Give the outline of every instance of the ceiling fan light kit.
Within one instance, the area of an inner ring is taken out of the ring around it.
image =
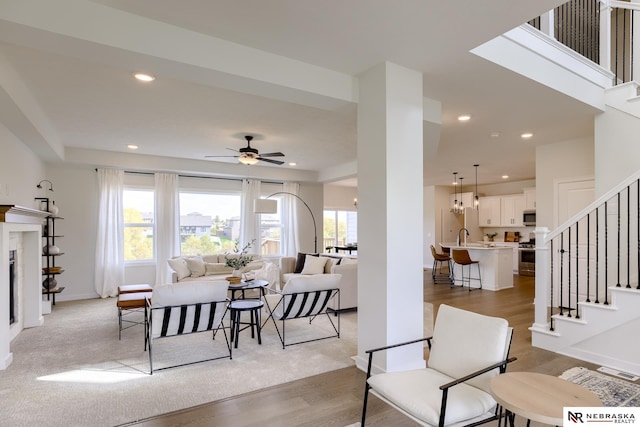
[[[282,161],[270,159],[269,157],[284,157],[284,153],[278,152],[260,154],[258,150],[250,146],[251,141],[253,140],[253,136],[246,134],[245,139],[247,142],[247,146],[239,149],[239,150],[230,149],[228,150],[236,151],[240,154],[231,156],[204,156],[207,157],[232,157],[237,158],[240,163],[247,165],[253,165],[261,161],[278,165],[284,164],[284,162]]]

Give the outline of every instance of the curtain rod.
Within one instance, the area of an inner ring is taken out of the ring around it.
[[[237,181],[241,182],[242,178],[215,177],[211,176],[186,175],[181,174],[177,174],[179,177],[190,178],[213,179],[220,180]],[[125,170],[124,173],[133,174],[154,175],[154,172],[130,171]],[[259,180],[263,183],[268,184],[283,184],[283,182]],[[94,169],[97,173],[98,168]]]

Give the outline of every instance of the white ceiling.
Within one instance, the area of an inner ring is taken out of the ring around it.
[[[269,59],[324,76],[348,79],[386,60],[424,72],[424,96],[442,101],[442,123],[438,153],[425,159],[425,184],[450,184],[453,170],[472,179],[474,163],[479,163],[479,183],[496,183],[504,173],[512,180],[532,179],[535,175],[534,146],[592,134],[594,110],[572,99],[468,53],[473,48],[563,2],[557,0],[460,2],[424,0],[180,0],[57,0],[54,7],[49,0],[0,0],[0,58],[15,74],[9,79],[5,70],[2,87],[15,104],[39,132],[45,144],[61,144],[67,152],[76,149],[128,152],[127,144],[139,145],[138,153],[203,161],[205,155],[227,155],[244,145],[243,134],[256,135],[254,147],[263,152],[284,151],[284,161],[297,163],[296,169],[320,172],[356,160],[356,104],[343,99],[326,101],[328,88],[294,102],[288,101],[307,88],[270,84],[268,92],[250,77],[242,76],[241,86],[217,59],[218,41],[234,42],[223,47],[251,74],[275,81],[281,76],[272,76],[261,55],[269,54]],[[147,71],[158,77],[154,83],[142,84],[132,78],[133,71]],[[24,141],[23,127],[9,121],[7,113],[0,120]],[[472,121],[462,124],[455,119],[461,113],[471,114]],[[527,130],[535,137],[525,142],[518,136]],[[237,166],[238,175],[246,173],[246,166]],[[499,132],[499,138],[490,138],[491,132]],[[425,134],[433,130],[425,124]],[[33,98],[19,97],[26,92]]]

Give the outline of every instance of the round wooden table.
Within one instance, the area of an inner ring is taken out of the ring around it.
[[[554,376],[528,372],[509,372],[493,378],[490,385],[491,392],[495,400],[509,413],[516,414],[531,420],[546,424],[559,426],[563,425],[563,407],[601,407],[602,403],[596,395],[584,387]]]

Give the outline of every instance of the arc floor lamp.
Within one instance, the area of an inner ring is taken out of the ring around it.
[[[277,213],[277,200],[269,199],[272,197],[278,195],[287,195],[292,196],[296,198],[303,203],[309,212],[311,216],[313,222],[314,238],[314,252],[317,253],[318,252],[317,245],[317,234],[316,221],[312,211],[307,203],[299,196],[293,193],[287,192],[277,192],[267,196],[266,198],[256,199],[254,201],[254,213],[260,213],[273,214]]]

